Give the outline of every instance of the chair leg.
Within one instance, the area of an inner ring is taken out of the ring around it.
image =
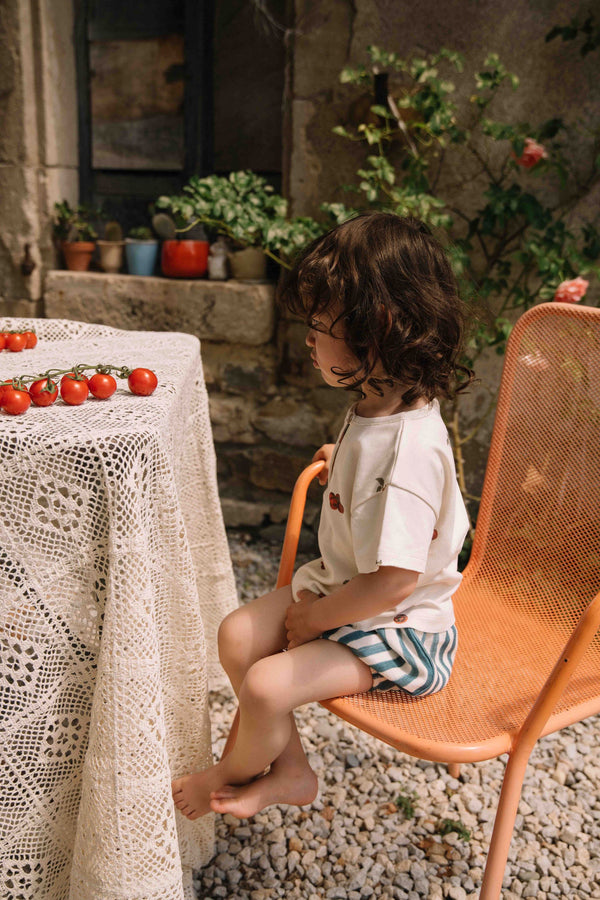
[[[509,756],[499,800],[479,900],[499,900],[505,871],[526,769],[529,756],[524,754]]]
[[[454,779],[458,779],[460,776],[461,767],[459,763],[449,763],[447,766],[449,775]]]

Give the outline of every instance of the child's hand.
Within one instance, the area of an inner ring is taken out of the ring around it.
[[[299,600],[289,606],[286,613],[285,626],[287,633],[288,649],[292,649],[319,637],[321,633],[310,624],[310,609],[315,601],[324,595],[305,589],[298,592]]]
[[[325,485],[327,482],[329,474],[329,465],[332,454],[336,444],[324,444],[317,450],[312,459],[312,463],[323,459],[325,461],[325,465],[319,474],[318,477],[319,484]]]

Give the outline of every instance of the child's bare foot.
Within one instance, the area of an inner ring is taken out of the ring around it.
[[[211,812],[210,801],[211,793],[221,788],[227,780],[227,771],[222,761],[200,772],[190,774],[174,780],[172,784],[172,793],[175,805],[188,819],[193,820]]]
[[[249,818],[267,806],[278,803],[302,806],[311,803],[318,794],[318,780],[312,769],[307,765],[300,770],[287,768],[274,763],[268,774],[260,777],[244,785],[226,785],[210,793],[210,809],[221,814],[229,813],[238,818]]]

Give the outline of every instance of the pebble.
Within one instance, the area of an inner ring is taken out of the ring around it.
[[[305,808],[274,806],[247,821],[228,815],[215,817],[215,857],[193,876],[197,900],[275,900],[280,897],[289,900],[410,900],[477,900],[480,889],[506,758],[462,766],[460,779],[451,778],[443,765],[412,759],[338,719],[315,703],[298,710],[297,721],[304,748],[319,778],[319,800]],[[502,900],[562,900],[574,896],[600,900],[600,801],[600,765],[595,754],[600,738],[600,717],[594,717],[541,740],[532,753],[526,776],[502,892]],[[272,589],[276,579],[279,547],[232,531],[228,535],[240,598],[244,601]],[[224,743],[235,706],[231,690],[211,691],[210,710],[216,759]],[[467,842],[456,832],[440,834],[444,818],[459,822],[472,833]],[[415,814],[409,819],[397,800],[401,796],[411,801]]]

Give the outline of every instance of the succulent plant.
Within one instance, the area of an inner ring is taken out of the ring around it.
[[[121,242],[123,239],[123,234],[122,229],[119,223],[115,221],[110,221],[106,223],[104,230],[104,240],[111,242]]]
[[[140,241],[145,241],[154,240],[155,236],[151,228],[147,226],[137,226],[130,229],[128,233],[128,238]]]

